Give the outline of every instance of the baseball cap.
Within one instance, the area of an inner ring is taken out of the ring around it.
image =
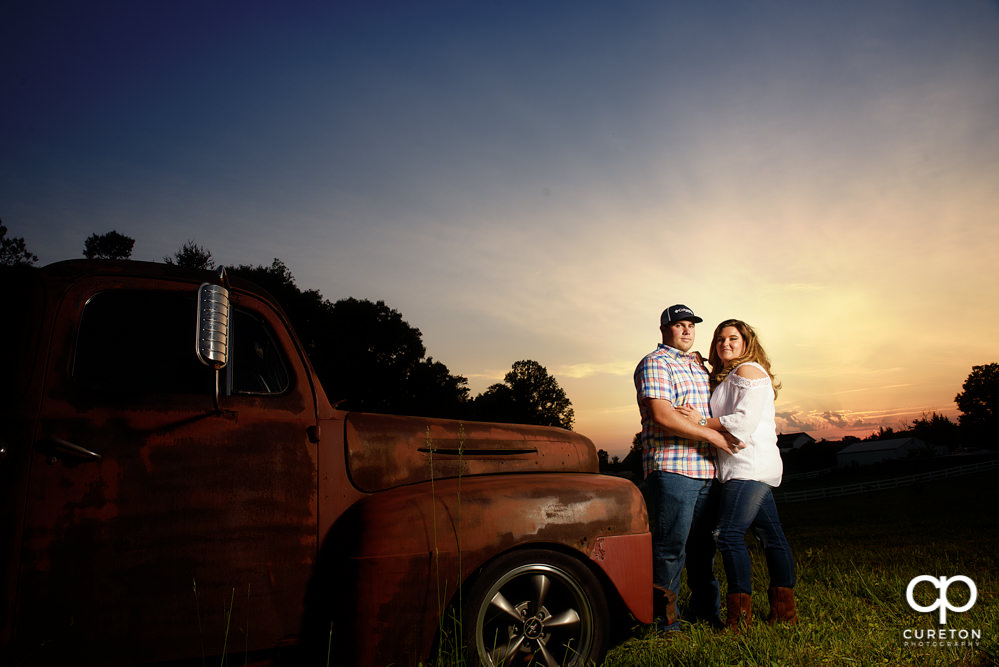
[[[669,325],[675,322],[686,320],[696,323],[704,321],[695,315],[691,309],[684,305],[680,304],[676,304],[669,307],[662,312],[660,320],[661,326]]]

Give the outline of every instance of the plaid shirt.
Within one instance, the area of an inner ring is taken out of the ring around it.
[[[636,369],[634,377],[642,423],[641,441],[643,448],[643,466],[645,476],[656,470],[679,474],[696,479],[710,479],[715,475],[715,454],[713,446],[706,442],[696,441],[669,435],[654,423],[645,399],[665,399],[675,406],[690,405],[706,417],[710,416],[710,390],[707,372],[694,355],[687,355],[672,347],[660,343],[657,349],[643,358]]]

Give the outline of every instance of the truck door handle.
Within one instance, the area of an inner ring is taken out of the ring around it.
[[[36,444],[36,448],[48,457],[65,459],[69,462],[93,462],[102,460],[102,455],[79,445],[57,437],[50,436],[43,439]]]

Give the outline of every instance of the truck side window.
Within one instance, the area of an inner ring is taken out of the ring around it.
[[[165,292],[116,290],[96,294],[85,305],[80,325],[72,372],[75,384],[82,389],[94,392],[138,396],[158,393],[181,394],[210,394],[213,390],[213,371],[199,362],[194,350],[195,295]]]
[[[151,394],[212,394],[214,384],[213,371],[199,362],[195,353],[194,325],[196,314],[196,296],[168,292],[115,290],[96,294],[85,306],[78,336],[72,376],[77,386],[84,390],[106,394],[121,394],[134,397]],[[291,386],[287,363],[269,328],[261,318],[247,310],[232,308],[231,359],[226,371],[232,394],[257,395],[275,395],[285,393]]]
[[[231,372],[232,394],[268,395],[281,394],[290,388],[289,375],[285,361],[280,349],[275,343],[268,326],[254,314],[234,307],[232,315],[232,357]]]

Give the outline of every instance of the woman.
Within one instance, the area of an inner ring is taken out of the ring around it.
[[[766,558],[770,580],[768,594],[771,610],[768,622],[797,623],[793,589],[795,582],[794,561],[780,522],[771,489],[781,483],[783,465],[777,445],[774,402],[779,385],[775,386],[769,360],[752,328],[741,320],[723,321],[715,330],[710,355],[711,412],[714,416],[704,421],[695,409],[684,406],[677,408],[686,417],[728,434],[742,443],[745,447],[733,455],[717,450],[716,479],[720,483],[719,518],[715,536],[727,576],[727,627],[734,629],[751,624],[751,561],[743,536],[750,527],[761,542]]]

